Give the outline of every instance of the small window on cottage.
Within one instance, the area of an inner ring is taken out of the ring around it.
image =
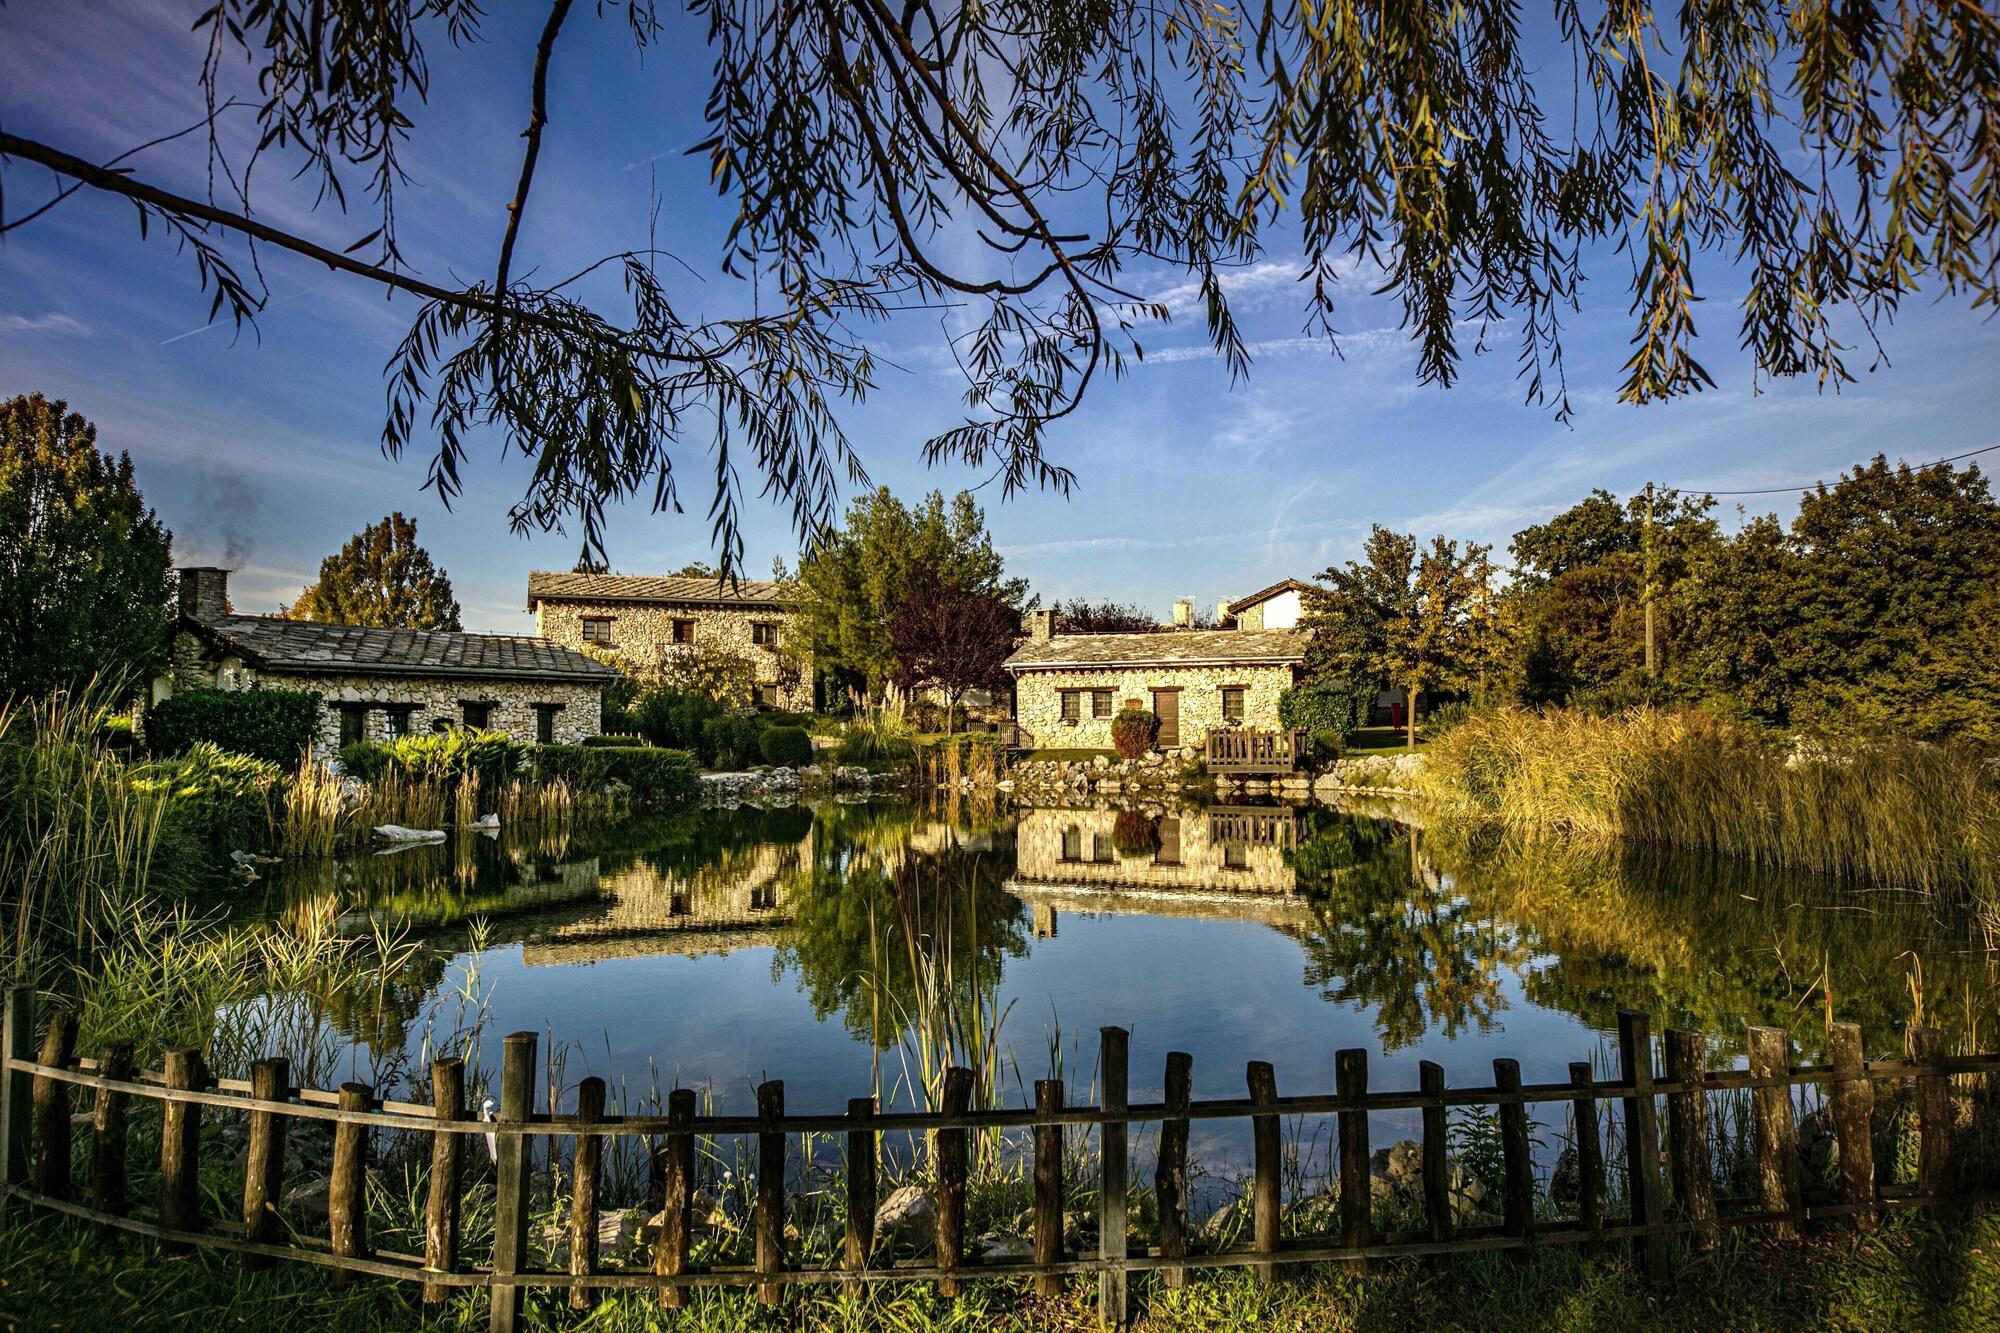
[[[601,646],[609,646],[613,644],[613,617],[583,617],[582,622],[582,635],[584,642]]]
[[[1065,862],[1080,862],[1082,858],[1082,832],[1080,828],[1072,826],[1064,829],[1062,836],[1062,844],[1061,859]]]
[[[1112,689],[1098,689],[1091,691],[1092,705],[1092,716],[1096,719],[1102,719],[1109,718],[1112,714],[1112,705],[1113,693]]]
[[[1081,721],[1082,696],[1083,692],[1078,690],[1063,690],[1061,694],[1061,717],[1064,722],[1073,724]]]
[[[779,706],[778,688],[775,683],[762,684],[757,687],[757,701],[761,706],[774,709]]]
[[[545,745],[554,743],[554,730],[555,718],[560,706],[546,703],[533,704],[536,720],[536,743]]]
[[[753,644],[760,647],[773,648],[778,647],[779,637],[779,626],[773,622],[753,622],[751,627]]]
[[[341,706],[339,710],[339,745],[344,747],[362,742],[365,738],[366,707],[357,706]]]
[[[1112,839],[1108,834],[1092,834],[1092,861],[1099,864],[1110,864],[1116,861],[1115,847]]]
[[[1243,721],[1246,689],[1240,686],[1221,687],[1221,712],[1224,723],[1232,726],[1238,725]]]
[[[676,619],[671,622],[670,632],[671,636],[670,641],[676,645],[689,645],[695,643],[696,631],[696,622],[691,619]]]
[[[477,701],[461,701],[461,721],[465,727],[480,730],[490,729],[494,705],[490,702]]]
[[[409,735],[414,707],[396,707],[385,709],[385,737],[391,741]]]

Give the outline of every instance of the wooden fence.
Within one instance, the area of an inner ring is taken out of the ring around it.
[[[1205,761],[1209,772],[1222,775],[1289,774],[1297,768],[1304,749],[1304,732],[1299,730],[1264,731],[1216,728],[1205,734]]]
[[[1625,1241],[1650,1279],[1668,1276],[1671,1239],[1711,1247],[1724,1227],[1753,1226],[1786,1238],[1803,1222],[1836,1216],[1868,1228],[1882,1209],[1992,1197],[1953,1193],[1951,1076],[2000,1072],[2000,1054],[1947,1057],[1937,1030],[1915,1029],[1912,1059],[1863,1061],[1858,1025],[1833,1027],[1830,1065],[1791,1066],[1782,1029],[1750,1028],[1748,1070],[1707,1072],[1702,1033],[1666,1032],[1664,1079],[1656,1075],[1646,1015],[1620,1013],[1618,1079],[1598,1082],[1587,1063],[1570,1064],[1568,1083],[1523,1084],[1516,1060],[1495,1059],[1493,1086],[1448,1089],[1440,1066],[1423,1061],[1416,1092],[1371,1090],[1364,1049],[1336,1053],[1333,1094],[1279,1095],[1271,1064],[1249,1063],[1246,1099],[1191,1100],[1192,1057],[1169,1054],[1161,1104],[1129,1104],[1126,1031],[1101,1030],[1098,1106],[1067,1106],[1062,1080],[1037,1082],[1034,1108],[970,1110],[971,1071],[950,1070],[938,1113],[880,1113],[871,1098],[851,1101],[845,1115],[786,1113],[782,1082],[760,1085],[755,1116],[697,1115],[693,1091],[674,1090],[663,1115],[607,1116],[602,1080],[583,1079],[571,1114],[536,1113],[537,1035],[519,1032],[504,1038],[497,1121],[468,1116],[463,1064],[451,1059],[432,1065],[433,1105],[383,1101],[353,1082],[334,1092],[291,1088],[285,1060],[257,1061],[248,1081],[212,1079],[195,1049],[169,1050],[159,1072],[135,1072],[128,1043],[78,1060],[74,1014],[52,1013],[36,1049],[33,991],[17,987],[7,993],[0,1124],[6,1195],[156,1240],[164,1252],[200,1246],[240,1252],[247,1267],[285,1260],[422,1284],[425,1301],[442,1301],[454,1287],[488,1288],[492,1330],[516,1328],[525,1287],[566,1288],[579,1309],[607,1290],[652,1289],[671,1308],[694,1286],[753,1287],[773,1305],[787,1284],[931,1281],[950,1296],[968,1279],[1031,1279],[1037,1292],[1055,1294],[1070,1274],[1097,1274],[1101,1317],[1108,1327],[1126,1322],[1129,1274],[1148,1271],[1176,1288],[1192,1269],[1251,1266],[1268,1282],[1282,1265],[1337,1262],[1357,1272],[1380,1260]],[[968,1134],[995,1128],[1033,1131],[1033,1261],[975,1262],[964,1256]],[[1189,1225],[1187,1155],[1191,1120],[1249,1118],[1254,1136],[1251,1244],[1203,1249]],[[658,1155],[665,1200],[650,1271],[599,1270],[596,1192],[605,1137],[644,1135]],[[690,1265],[697,1140],[714,1135],[755,1135],[754,1264],[700,1268]],[[785,1235],[787,1140],[802,1133],[845,1133],[848,1165],[843,1255],[836,1269],[788,1265]],[[935,1256],[928,1262],[885,1262],[873,1254],[878,1135],[902,1130],[935,1134]],[[423,1256],[371,1249],[363,1196],[369,1133],[385,1128],[431,1137]],[[1281,1238],[1281,1117],[1328,1114],[1337,1118],[1338,1231],[1328,1236]],[[1445,1135],[1449,1107],[1497,1107],[1504,1158],[1503,1219],[1498,1226],[1455,1227]],[[1370,1199],[1370,1113],[1421,1111],[1423,1232],[1378,1232]],[[540,1134],[575,1138],[568,1272],[536,1270],[529,1263],[530,1139]],[[335,1123],[327,1240],[290,1235],[275,1210],[283,1188],[287,1123],[298,1118]],[[210,1107],[249,1114],[241,1220],[203,1217],[196,1174],[201,1118]],[[1565,1102],[1574,1116],[1578,1177],[1574,1216],[1556,1222],[1535,1214],[1529,1107]],[[1915,1187],[1878,1183],[1870,1127],[1877,1079],[1911,1080],[1921,1147]],[[1748,1199],[1719,1198],[1712,1172],[1710,1092],[1750,1091],[1758,1190]],[[495,1242],[488,1269],[461,1264],[457,1246],[465,1136],[495,1136]],[[1064,1238],[1063,1126],[1097,1126],[1099,1219],[1095,1255],[1068,1256]],[[1803,1189],[1791,1090],[1824,1084],[1838,1146],[1838,1188],[1827,1198]],[[132,1097],[163,1103],[158,1199],[150,1216],[135,1214],[126,1184],[127,1115]],[[1157,1121],[1158,1243],[1135,1249],[1128,1234],[1128,1125]],[[1627,1212],[1609,1214],[1600,1106],[1620,1104]],[[87,1186],[72,1182],[71,1091],[92,1089]]]

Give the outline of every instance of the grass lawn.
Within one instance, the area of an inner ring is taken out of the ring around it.
[[[1791,1246],[1766,1245],[1733,1231],[1712,1256],[1679,1255],[1671,1284],[1651,1291],[1624,1261],[1585,1261],[1570,1247],[1551,1248],[1521,1266],[1501,1256],[1475,1256],[1435,1269],[1405,1262],[1360,1279],[1317,1268],[1263,1289],[1244,1270],[1198,1275],[1179,1293],[1134,1278],[1136,1329],[1220,1333],[1224,1330],[1543,1330],[1991,1330],[2000,1318],[2000,1212],[1989,1210],[1946,1223],[1900,1214],[1867,1237],[1840,1228]],[[201,1328],[243,1330],[480,1330],[487,1326],[485,1292],[469,1292],[437,1308],[416,1304],[416,1288],[367,1278],[336,1291],[320,1270],[289,1266],[247,1275],[233,1256],[210,1251],[164,1262],[134,1237],[98,1238],[88,1225],[8,1204],[0,1218],[0,1327],[23,1330],[117,1328],[123,1333]],[[1078,1280],[1058,1300],[1033,1299],[1016,1283],[974,1283],[956,1304],[918,1286],[849,1296],[827,1288],[789,1291],[783,1307],[765,1311],[745,1293],[697,1293],[684,1313],[664,1311],[650,1294],[616,1297],[587,1315],[571,1313],[553,1292],[529,1296],[525,1328],[652,1331],[799,1330],[808,1333],[893,1329],[906,1333],[1096,1329],[1095,1285]]]
[[[1356,728],[1351,732],[1342,757],[1357,757],[1401,754],[1407,752],[1407,737],[1404,729],[1390,726]],[[1418,747],[1421,751],[1424,738],[1420,726]]]
[[[1102,755],[1114,761],[1118,758],[1117,751],[1110,749],[1076,748],[1045,748],[1024,752],[1017,757],[1016,762],[1052,761],[1057,762],[1088,762]]]

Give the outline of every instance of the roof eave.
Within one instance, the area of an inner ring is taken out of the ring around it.
[[[1179,667],[1200,668],[1233,666],[1246,667],[1284,667],[1304,664],[1303,654],[1279,658],[1253,658],[1243,657],[1163,659],[1158,658],[1105,661],[1041,661],[1003,664],[1004,668],[1016,674],[1026,671],[1045,670],[1112,670]]]

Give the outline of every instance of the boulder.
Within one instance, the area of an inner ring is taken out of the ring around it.
[[[639,1247],[648,1224],[639,1209],[626,1209],[613,1212],[601,1212],[598,1219],[597,1240],[599,1260],[606,1263],[623,1260]],[[567,1269],[570,1253],[569,1227],[566,1219],[542,1225],[537,1236],[538,1248],[544,1253],[551,1268]]]
[[[1024,1236],[1009,1234],[993,1234],[979,1238],[974,1244],[973,1249],[977,1258],[984,1263],[1032,1261],[1034,1257],[1033,1241]]]
[[[874,1244],[876,1248],[899,1243],[919,1248],[931,1247],[935,1242],[936,1204],[932,1195],[920,1186],[912,1184],[899,1187],[878,1207],[875,1221]]]

